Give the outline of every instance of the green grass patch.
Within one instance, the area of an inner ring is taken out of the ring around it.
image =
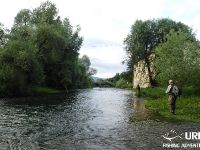
[[[52,88],[46,87],[34,87],[33,90],[35,94],[54,94],[63,92],[63,91]]]
[[[187,122],[200,122],[200,96],[194,95],[193,91],[190,88],[188,93],[186,88],[184,91],[185,91],[182,96],[178,97],[176,103],[176,115],[174,115],[169,112],[168,105],[168,95],[164,93],[166,89],[162,88],[149,88],[145,89],[141,89],[141,93],[143,97],[145,97],[145,107],[152,111],[159,112],[159,113],[165,120],[170,122],[174,121],[176,122],[180,121]]]
[[[141,88],[141,96],[146,97],[152,98],[155,99],[162,97],[166,95],[165,93],[165,89],[163,88]]]

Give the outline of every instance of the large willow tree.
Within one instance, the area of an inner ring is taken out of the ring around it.
[[[14,24],[9,34],[5,37],[5,31],[1,25],[0,26],[0,96],[15,95],[21,95],[30,94],[34,86],[46,86],[64,90],[67,89],[84,87],[85,80],[89,81],[89,75],[87,75],[87,69],[84,69],[84,64],[80,62],[78,57],[80,48],[82,44],[83,38],[79,35],[80,27],[73,28],[68,18],[61,20],[58,15],[58,11],[55,5],[48,1],[43,3],[38,7],[32,10],[26,9],[21,10],[16,16],[15,19]],[[82,77],[82,76],[84,76],[84,81]]]
[[[124,41],[125,47],[125,49],[127,56],[126,62],[129,70],[132,72],[134,64],[137,64],[140,60],[144,60],[145,64],[147,68],[149,78],[149,82],[152,86],[155,82],[153,78],[152,72],[150,67],[151,61],[149,56],[155,52],[155,49],[158,44],[162,42],[165,42],[167,34],[172,30],[177,31],[181,30],[182,31],[188,33],[192,35],[192,31],[188,26],[183,24],[183,23],[172,21],[174,20],[166,19],[159,19],[157,20],[145,20],[147,21],[138,20],[132,25],[130,33],[129,33]]]

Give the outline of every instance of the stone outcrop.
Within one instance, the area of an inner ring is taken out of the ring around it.
[[[150,87],[151,85],[149,81],[149,77],[147,68],[144,60],[139,61],[137,64],[134,65],[133,76],[133,86],[134,88],[138,85],[137,84],[141,85],[139,86],[145,88],[147,87]],[[153,67],[153,61],[155,57],[154,55],[151,55],[149,59],[151,63],[151,65],[150,69],[152,73],[152,75],[153,79],[155,77],[155,73],[152,72],[154,72]]]

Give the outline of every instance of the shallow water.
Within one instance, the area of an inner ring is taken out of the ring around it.
[[[0,149],[19,149],[23,150],[27,149],[32,150],[42,149],[41,150],[90,149],[115,149],[113,150],[120,149],[163,149],[163,142],[169,142],[161,136],[172,130],[181,133],[188,131],[200,131],[200,128],[198,124],[186,123],[168,123],[160,121],[159,116],[151,113],[146,110],[141,99],[134,98],[132,92],[124,90],[111,88],[93,88],[95,89],[78,90],[75,92],[68,94],[51,95],[43,97],[8,99],[0,99]]]

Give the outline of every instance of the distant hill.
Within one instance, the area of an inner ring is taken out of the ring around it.
[[[103,79],[98,77],[93,76],[92,75],[92,80],[96,82],[97,81]]]
[[[110,80],[109,82],[107,78],[101,78],[92,76],[92,79],[94,83],[95,88],[96,87],[114,87],[115,86]]]

